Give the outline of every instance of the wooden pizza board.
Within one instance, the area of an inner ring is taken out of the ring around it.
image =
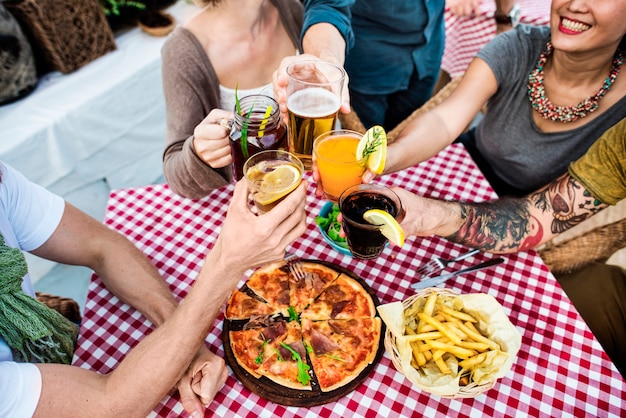
[[[341,387],[329,392],[322,392],[314,376],[311,382],[311,390],[297,390],[280,385],[265,377],[257,378],[249,373],[239,365],[232,351],[229,335],[230,330],[238,329],[237,323],[242,321],[224,319],[222,338],[226,360],[237,378],[245,387],[262,398],[275,403],[287,406],[311,407],[328,403],[338,400],[357,388],[363,383],[380,360],[384,352],[385,323],[381,320],[381,331],[379,345],[375,358],[353,381]],[[308,262],[321,264],[347,275],[359,282],[372,298],[375,306],[379,306],[380,302],[377,296],[371,288],[365,281],[354,273],[341,266],[321,260],[302,260]]]

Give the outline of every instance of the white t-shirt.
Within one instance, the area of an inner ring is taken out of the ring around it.
[[[65,203],[62,198],[29,181],[20,173],[5,163],[0,161],[1,180],[0,185],[0,232],[4,238],[6,245],[26,251],[35,250],[47,241],[60,223],[64,210]],[[11,417],[32,416],[39,399],[41,388],[41,377],[38,368],[31,364],[15,363],[10,350],[4,339],[0,335],[0,417]],[[34,296],[34,290],[28,273],[23,279],[22,288],[27,294]]]

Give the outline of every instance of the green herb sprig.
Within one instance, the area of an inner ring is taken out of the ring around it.
[[[303,361],[299,353],[291,348],[290,346],[282,342],[281,341],[280,345],[289,351],[292,355],[292,359],[297,361],[298,373],[298,381],[303,385],[307,385],[311,379],[308,373],[310,369],[309,365]]]
[[[296,310],[293,306],[289,306],[288,310],[289,318],[289,322],[293,321],[295,320],[299,325],[300,323],[300,321],[299,316]]]
[[[346,362],[346,360],[340,357],[328,354],[323,354],[323,356],[327,357],[340,362]]]
[[[361,158],[367,158],[376,151],[376,149],[382,145],[382,131],[378,129],[372,129],[372,138],[368,140],[362,154]]]
[[[249,153],[247,143],[247,135],[249,119],[251,114],[253,110],[253,106],[252,105],[247,115],[241,130],[241,147],[244,158],[249,158]],[[238,83],[235,89],[235,104],[238,115],[242,115],[242,111],[241,106],[238,95]]]
[[[260,354],[256,357],[254,361],[256,364],[260,364],[263,362],[264,354],[264,350],[265,346],[269,343],[270,340],[266,339],[265,338],[261,332],[260,335],[263,339],[263,341],[259,349],[260,350]]]

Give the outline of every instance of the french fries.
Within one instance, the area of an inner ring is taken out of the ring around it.
[[[453,356],[458,363],[460,380],[462,384],[467,385],[472,381],[472,375],[475,368],[480,367],[489,359],[488,351],[501,349],[498,344],[485,336],[476,328],[477,320],[471,314],[453,308],[452,297],[433,292],[424,299],[417,299],[404,310],[404,321],[405,339],[409,342],[413,356],[411,363],[416,369],[428,367],[432,363],[444,374],[454,373],[450,368],[448,360]]]

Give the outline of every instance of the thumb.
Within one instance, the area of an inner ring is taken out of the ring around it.
[[[185,411],[190,414],[192,418],[202,418],[204,415],[204,407],[192,389],[190,385],[186,384],[181,384],[178,388],[179,393],[181,402]]]

